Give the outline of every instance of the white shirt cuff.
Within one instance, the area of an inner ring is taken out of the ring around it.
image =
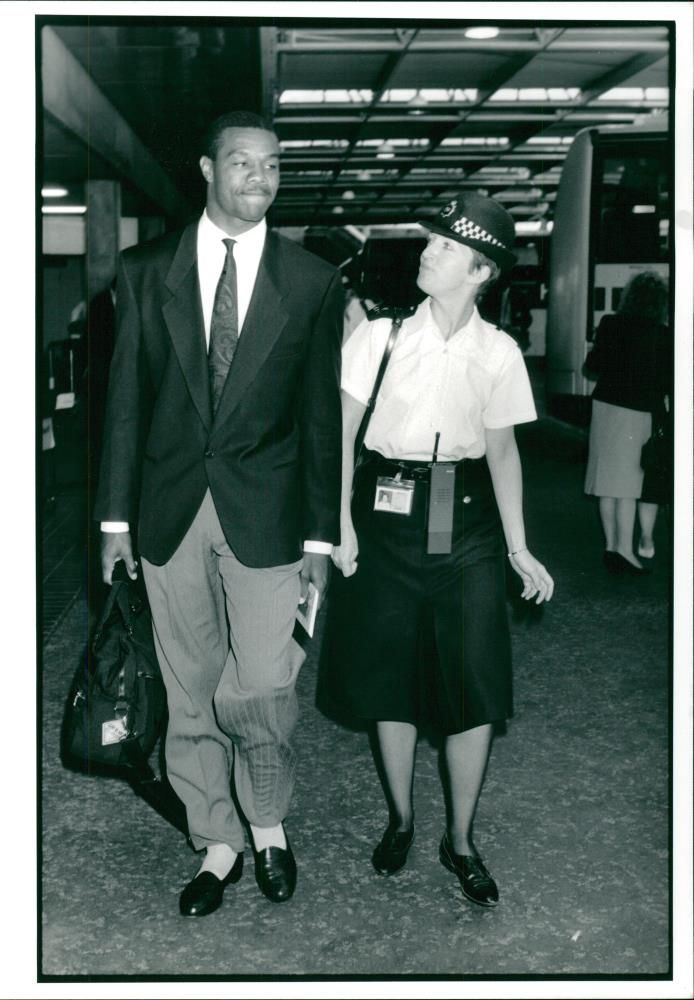
[[[129,522],[111,522],[107,521],[105,522],[101,522],[100,526],[103,533],[112,533],[129,532]]]
[[[333,545],[330,543],[320,541],[306,540],[303,547],[304,552],[308,552],[328,555],[332,555]]]

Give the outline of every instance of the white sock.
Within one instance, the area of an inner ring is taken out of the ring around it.
[[[287,842],[282,823],[272,827],[258,827],[251,825],[253,840],[256,850],[261,851],[269,847],[277,847],[283,849],[287,849]]]
[[[221,880],[225,878],[228,874],[236,860],[237,854],[228,844],[221,843],[209,845],[206,849],[206,854],[198,873],[199,874],[205,871],[209,871]]]

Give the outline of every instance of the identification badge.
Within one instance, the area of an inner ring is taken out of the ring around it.
[[[452,552],[452,536],[456,465],[451,463],[437,463],[432,466],[430,480],[427,549],[428,554],[446,554]]]
[[[124,719],[116,718],[116,719],[105,721],[102,725],[102,747],[120,742],[128,737]]]
[[[410,515],[412,508],[415,484],[413,480],[406,480],[398,478],[378,477],[376,483],[376,490],[373,510],[402,515]]]

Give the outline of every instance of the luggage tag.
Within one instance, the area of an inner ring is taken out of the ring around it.
[[[102,723],[102,746],[114,744],[122,741],[127,738],[128,734],[124,718],[117,718],[115,719],[106,721]]]
[[[398,472],[395,477],[389,477],[381,476],[377,477],[374,504],[373,510],[408,516],[411,512],[413,502],[415,481],[402,479],[402,472]]]
[[[456,463],[436,462],[440,434],[437,431],[429,483],[427,554],[449,554],[452,550],[452,537],[456,468]]]

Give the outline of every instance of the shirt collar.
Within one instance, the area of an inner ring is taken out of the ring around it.
[[[205,209],[200,219],[198,234],[200,240],[205,247],[218,246],[220,242],[230,236],[213,222]],[[255,226],[243,233],[233,237],[237,244],[242,244],[245,249],[253,249],[262,250],[267,228],[267,223],[264,217]]]
[[[476,306],[473,307],[472,314],[466,324],[458,329],[449,342],[454,345],[465,343],[466,350],[475,350],[484,351],[485,329],[488,324],[482,319]],[[429,324],[437,330],[436,323],[431,313],[431,299],[428,295],[417,307],[416,312],[407,321],[407,328],[414,332]]]

